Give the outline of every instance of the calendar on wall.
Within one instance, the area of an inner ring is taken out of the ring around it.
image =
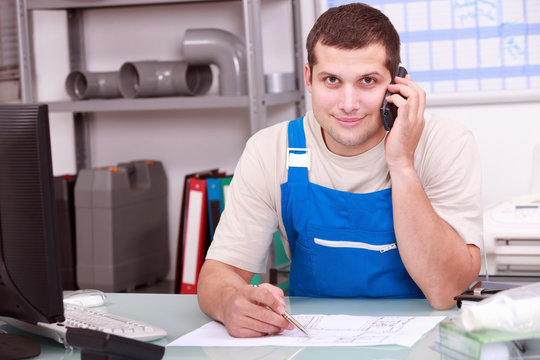
[[[402,62],[412,76],[429,94],[442,96],[457,95],[456,102],[488,94],[497,97],[492,101],[503,101],[522,93],[532,99],[540,99],[540,0],[433,0],[429,1],[407,0],[366,0],[365,2],[379,9],[390,18],[400,35],[402,44]],[[321,10],[356,1],[338,0],[321,0]]]

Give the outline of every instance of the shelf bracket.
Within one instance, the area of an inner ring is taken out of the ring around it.
[[[18,50],[20,74],[21,94],[22,103],[32,103],[34,100],[34,93],[32,79],[33,68],[32,63],[31,49],[30,42],[31,42],[30,35],[31,31],[29,26],[31,22],[27,8],[26,0],[16,0],[17,31],[18,33]]]
[[[262,37],[260,27],[261,22],[260,5],[260,0],[243,0],[243,8],[246,38],[247,61],[248,75],[248,88],[249,106],[250,112],[249,116],[250,122],[250,132],[253,134],[264,127],[266,116],[266,108],[264,98],[265,94],[263,61],[262,56]]]

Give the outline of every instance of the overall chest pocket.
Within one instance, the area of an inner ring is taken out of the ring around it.
[[[377,251],[383,253],[390,250],[397,249],[397,243],[381,244],[383,245],[376,244],[372,244],[364,242],[354,241],[330,240],[322,239],[314,237],[313,239],[314,243],[318,245],[323,246],[334,248],[343,248],[362,249],[366,250]]]
[[[297,251],[305,251],[310,254],[303,259],[309,259],[310,264],[304,264],[307,268],[303,270],[310,273],[318,296],[347,297],[388,297],[402,295],[396,289],[408,276],[401,260],[397,246],[395,235],[393,231],[373,232],[357,229],[332,229],[308,225],[306,236],[301,242],[303,246],[299,246]]]

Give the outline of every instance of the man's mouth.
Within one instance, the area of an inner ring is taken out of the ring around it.
[[[367,115],[362,115],[364,116],[353,116],[355,117],[347,116],[335,116],[335,118],[340,125],[346,127],[353,127],[359,124],[365,119]]]

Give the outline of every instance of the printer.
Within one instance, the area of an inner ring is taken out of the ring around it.
[[[500,202],[486,209],[484,213],[484,247],[487,263],[487,273],[491,275],[520,276],[540,276],[540,193],[529,195]]]

